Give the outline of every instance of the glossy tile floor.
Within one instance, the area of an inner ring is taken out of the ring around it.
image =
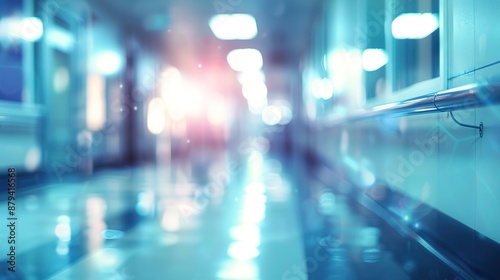
[[[87,180],[79,182],[64,182],[45,186],[18,196],[17,200],[18,214],[16,273],[6,273],[5,259],[1,264],[2,279],[258,279],[281,279],[283,274],[293,266],[304,262],[302,237],[292,189],[279,161],[266,158],[259,152],[253,152],[235,162],[223,156],[183,162],[163,167],[148,167],[105,171],[96,173]],[[0,252],[7,252],[7,242],[0,242]],[[2,201],[0,209],[6,209],[6,202]]]
[[[0,261],[0,279],[169,279],[176,280],[245,279],[266,280],[393,279],[454,279],[453,274],[437,265],[435,260],[399,235],[377,216],[349,200],[348,196],[337,193],[312,175],[304,160],[300,168],[292,168],[291,159],[277,160],[257,149],[236,157],[220,154],[196,156],[188,160],[176,160],[175,164],[106,170],[97,172],[85,179],[67,179],[19,193],[16,199],[18,221],[16,239],[16,273],[8,272],[6,258]],[[0,252],[8,252],[7,231],[0,230]],[[0,209],[7,209],[6,201],[0,201]],[[0,218],[6,220],[6,211],[1,211]]]

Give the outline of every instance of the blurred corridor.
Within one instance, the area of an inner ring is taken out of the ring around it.
[[[0,183],[0,279],[170,279],[174,280],[247,279],[272,280],[389,279],[496,279],[500,273],[500,176],[500,109],[499,0],[414,1],[410,0],[143,0],[8,0],[0,3]]]

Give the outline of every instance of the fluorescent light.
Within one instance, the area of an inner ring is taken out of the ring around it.
[[[217,94],[213,96],[209,102],[207,110],[207,118],[210,123],[215,126],[224,124],[228,118],[227,113],[226,104],[224,96],[219,94]]]
[[[122,59],[118,53],[114,51],[103,51],[96,54],[93,59],[93,64],[94,70],[103,75],[112,75],[118,73],[121,69],[123,65]]]
[[[236,49],[228,53],[227,58],[228,63],[232,69],[239,72],[252,71],[260,70],[263,65],[263,60],[262,55],[259,50],[253,49]]]
[[[72,34],[61,28],[55,27],[51,27],[48,31],[46,35],[46,38],[49,44],[63,50],[70,50],[73,46],[75,42],[75,40]]]
[[[255,38],[258,32],[256,22],[254,17],[250,15],[246,14],[222,14],[211,17],[209,21],[209,25],[212,31],[217,38],[223,40],[246,40]]]
[[[18,36],[24,40],[28,42],[34,42],[41,38],[43,34],[43,30],[44,30],[42,21],[38,18],[34,17],[27,17],[29,18],[24,18],[22,21],[22,27]]]
[[[406,14],[402,14],[393,20],[391,28],[393,37],[397,39],[421,39],[426,37],[436,30],[439,26],[438,16],[434,14],[428,13],[408,13]]]
[[[259,71],[252,71],[240,72],[237,77],[239,82],[242,84],[249,82],[254,82],[256,81],[265,82],[265,75],[263,71],[261,70],[257,70]]]
[[[42,22],[39,18],[33,17],[22,18],[14,17],[7,17],[0,20],[0,39],[4,39],[6,35],[7,36],[12,36],[6,39],[14,39],[18,38],[28,42],[34,42],[40,39],[44,32],[44,27]]]
[[[255,104],[264,99],[266,99],[268,91],[267,88],[266,84],[263,82],[253,82],[251,83],[247,83],[243,84],[242,89],[243,96],[247,99],[249,103],[251,103]]]
[[[388,60],[388,57],[384,49],[367,49],[363,51],[362,56],[362,65],[364,70],[367,71],[373,71],[377,70],[387,64]]]

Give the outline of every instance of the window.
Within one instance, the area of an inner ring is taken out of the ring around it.
[[[396,92],[418,83],[431,80],[440,76],[440,55],[439,26],[439,1],[429,1],[406,1],[402,2],[397,6],[391,24],[392,56],[392,69],[393,71],[392,90]]]
[[[21,22],[22,10],[23,8],[22,1],[5,1],[0,4],[0,100],[3,101],[22,102],[23,98],[23,86],[24,82],[23,77],[23,51],[21,41],[15,32]]]
[[[446,80],[444,76],[444,50],[440,44],[440,37],[444,32],[441,25],[443,15],[440,11],[442,1],[374,0],[333,0],[325,2],[325,6],[317,16],[311,35],[309,53],[304,62],[304,98],[307,111],[312,118],[348,115],[358,109],[411,98],[444,89]]]

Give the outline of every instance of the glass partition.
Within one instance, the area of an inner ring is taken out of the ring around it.
[[[304,92],[304,100],[308,115],[313,118],[340,117],[362,108],[369,108],[376,105],[407,99],[444,89],[445,83],[443,63],[445,53],[440,44],[440,38],[443,34],[441,5],[442,1],[368,0],[325,1],[324,6],[315,18],[313,32],[311,36],[308,55],[303,64]]]
[[[395,92],[416,84],[434,79],[440,77],[440,62],[439,9],[439,1],[403,1],[398,5],[391,22],[391,32],[392,48],[391,59],[393,74],[392,87]]]

